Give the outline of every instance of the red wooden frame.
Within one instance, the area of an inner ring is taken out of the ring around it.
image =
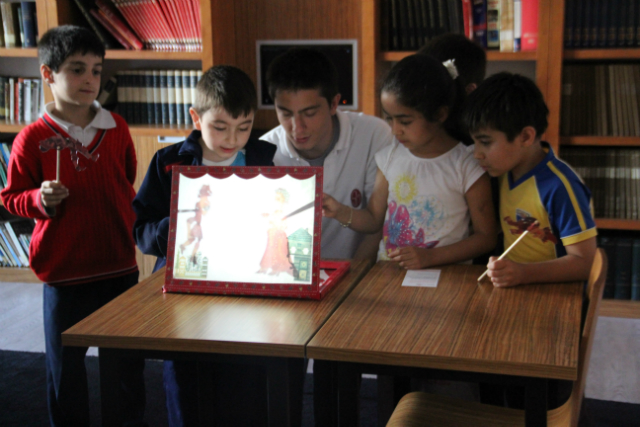
[[[220,167],[195,166],[173,166],[173,171],[169,234],[166,271],[164,291],[170,292],[233,295],[249,295],[297,298],[320,299],[348,272],[350,264],[348,261],[320,261],[322,208],[323,169],[318,167]],[[314,207],[314,214],[313,245],[311,258],[312,268],[312,275],[311,284],[281,283],[266,283],[222,281],[209,281],[205,280],[174,278],[173,274],[177,226],[179,187],[180,177],[199,178],[206,174],[219,178],[226,178],[233,175],[249,179],[261,175],[271,179],[280,178],[287,175],[297,179],[305,179],[312,176],[316,176],[316,189]],[[319,269],[323,269],[329,274],[329,278],[320,284]]]

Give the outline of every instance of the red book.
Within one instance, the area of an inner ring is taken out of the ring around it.
[[[132,14],[132,3],[134,2],[123,0],[114,0],[114,4],[117,9],[127,22],[133,30],[139,37],[147,49],[150,47],[150,43],[148,33],[139,23]]]
[[[149,13],[153,13],[158,24],[158,28],[160,31],[160,35],[164,50],[172,50],[175,45],[175,41],[173,38],[172,32],[159,3],[157,0],[150,0],[149,8],[148,9]]]
[[[121,34],[111,24],[96,8],[90,10],[91,15],[109,32],[109,33],[113,35],[116,39],[125,49],[132,50],[133,48]]]
[[[111,23],[113,27],[117,29],[126,40],[137,50],[142,50],[144,46],[140,40],[122,20],[117,14],[117,11],[113,5],[105,0],[95,0],[95,2],[105,18]]]
[[[164,3],[165,9],[165,16],[171,27],[176,41],[176,48],[179,50],[184,50],[185,43],[184,30],[184,24],[181,25],[178,18],[181,16],[179,12],[175,6],[175,2],[171,0],[160,0],[161,3]]]
[[[473,20],[472,5],[471,0],[462,0],[462,10],[464,29],[464,33],[467,38],[473,41]]]
[[[539,4],[539,0],[521,0],[522,4],[522,24],[521,47],[521,51],[536,51],[538,46],[538,26]]]

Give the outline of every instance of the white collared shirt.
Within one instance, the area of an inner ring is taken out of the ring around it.
[[[63,120],[53,114],[55,103],[52,102],[45,105],[45,110],[49,117],[71,137],[81,142],[83,146],[88,146],[93,140],[99,129],[110,129],[116,127],[116,122],[112,115],[108,110],[104,110],[96,100],[90,107],[95,110],[96,114],[94,118],[84,129],[78,126]]]
[[[355,209],[362,209],[366,207],[373,191],[373,187],[378,168],[374,156],[378,151],[392,143],[393,139],[390,127],[382,119],[361,113],[337,110],[337,115],[340,126],[340,136],[333,150],[328,154],[324,161],[323,190],[340,202]],[[321,257],[342,259],[353,257],[364,235],[343,227],[335,219],[323,218],[322,223]],[[279,126],[259,138],[277,145],[277,150],[273,160],[276,166],[309,166],[309,162],[302,158],[288,139],[283,127]]]

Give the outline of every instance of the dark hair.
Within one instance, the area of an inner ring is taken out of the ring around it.
[[[327,99],[330,106],[334,97],[339,93],[338,82],[338,72],[334,64],[326,55],[319,51],[311,48],[293,48],[273,59],[267,70],[266,77],[270,97],[275,100],[276,92],[280,90],[293,91],[313,89],[319,89],[321,96]]]
[[[548,124],[547,117],[549,113],[541,92],[533,81],[526,77],[508,72],[501,72],[488,78],[474,91],[468,97],[462,116],[462,122],[470,133],[485,128],[491,128],[505,133],[508,140],[512,141],[521,132],[524,127],[531,126],[535,128],[538,138],[546,131]]]
[[[431,55],[443,62],[453,58],[461,80],[464,87],[471,83],[478,85],[484,80],[487,60],[485,51],[480,45],[461,34],[445,33],[432,39],[416,53],[421,54]]]
[[[223,107],[234,119],[242,115],[246,116],[257,110],[257,93],[254,84],[247,74],[238,68],[227,65],[218,65],[211,68],[205,72],[198,82],[196,88],[196,94],[193,107],[200,115],[212,108]]]
[[[435,122],[440,108],[447,106],[449,112],[448,116],[443,124],[448,133],[454,138],[461,139],[465,136],[460,130],[458,119],[459,114],[465,95],[464,89],[461,85],[459,79],[454,79],[442,63],[432,56],[414,54],[406,57],[394,65],[381,85],[381,92],[393,93],[402,105],[420,112],[428,121]]]
[[[77,26],[69,25],[63,25],[49,30],[43,35],[38,42],[38,55],[40,63],[46,65],[54,72],[58,72],[59,68],[69,56],[79,53],[83,55],[91,53],[99,57],[104,58],[105,54],[105,47],[99,38],[89,29]]]

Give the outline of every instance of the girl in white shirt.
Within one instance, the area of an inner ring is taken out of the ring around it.
[[[390,260],[409,270],[466,261],[492,250],[496,245],[497,228],[494,217],[489,178],[473,157],[473,147],[468,147],[459,141],[457,117],[464,97],[464,90],[457,78],[457,71],[452,61],[442,64],[433,57],[422,55],[412,55],[397,63],[383,82],[381,93],[381,101],[384,117],[390,125],[395,139],[393,144],[377,153],[375,157],[378,168],[372,196],[366,209],[355,210],[338,202],[326,193],[323,198],[323,214],[358,232],[374,233],[383,228],[383,239],[379,246],[378,260]]]

